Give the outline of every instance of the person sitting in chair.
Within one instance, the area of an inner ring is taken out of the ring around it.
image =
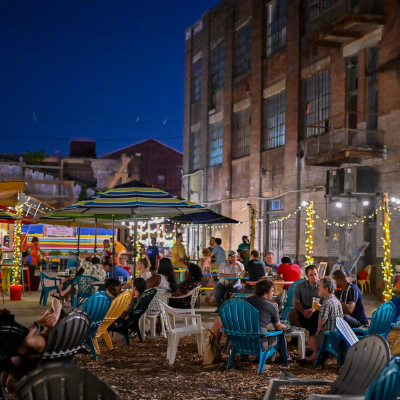
[[[323,299],[323,303],[320,309],[319,314],[318,326],[316,334],[309,337],[308,343],[313,353],[304,360],[299,360],[301,365],[311,361],[314,362],[318,356],[318,352],[323,340],[325,331],[329,332],[335,329],[336,319],[338,317],[343,318],[343,312],[341,303],[334,295],[336,288],[336,282],[332,279],[328,277],[320,278],[318,289],[318,296]]]
[[[278,309],[272,301],[274,293],[274,283],[270,280],[266,278],[262,278],[255,284],[255,291],[254,295],[249,296],[244,300],[258,310],[259,314],[259,329],[260,333],[264,333],[268,332],[268,326],[271,322],[276,330],[281,330],[286,329],[285,325],[281,323],[279,318]],[[220,317],[217,317],[213,325],[212,329],[219,343],[222,336],[221,330],[223,327]],[[265,338],[261,339],[261,345],[264,351],[268,348],[268,337]]]
[[[335,294],[342,305],[344,315],[343,319],[348,323],[351,328],[357,328],[363,325],[368,325],[368,321],[365,312],[361,290],[355,285],[348,282],[346,274],[341,270],[337,270],[333,272],[332,277],[335,281],[338,289]]]
[[[169,300],[169,304],[171,307],[185,309],[191,309],[191,296],[179,299],[174,299],[174,297],[184,296],[189,292],[195,288],[200,285],[203,277],[201,269],[197,264],[190,263],[187,270],[185,272],[184,281],[178,284],[178,289],[174,292]]]
[[[228,261],[223,262],[220,266],[218,273],[219,283],[215,286],[214,291],[214,295],[218,308],[222,303],[222,299],[224,294],[228,292],[233,293],[241,293],[242,287],[240,280],[240,276],[244,269],[243,265],[237,261],[238,256],[237,252],[233,250],[229,252],[228,257]],[[237,278],[236,280],[223,279],[228,277]]]
[[[2,385],[6,387],[10,373],[14,378],[18,380],[22,378],[31,371],[37,367],[40,360],[40,355],[42,355],[45,349],[50,330],[66,315],[65,311],[63,310],[60,302],[54,299],[50,308],[47,310],[29,327],[29,331],[23,342],[18,349],[18,356],[12,358],[11,360],[12,364],[10,370],[2,372]],[[9,310],[5,309],[0,311],[0,323],[8,321],[14,322],[14,316]],[[44,328],[39,334],[38,331],[40,327]]]

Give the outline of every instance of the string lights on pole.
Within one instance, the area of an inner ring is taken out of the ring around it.
[[[383,240],[383,257],[382,266],[384,283],[384,287],[383,296],[385,301],[391,300],[393,295],[392,288],[392,280],[393,274],[391,262],[390,242],[390,228],[389,224],[390,220],[389,213],[389,207],[387,193],[384,193],[383,203],[381,208],[383,221],[382,223],[383,233],[382,242]]]
[[[13,272],[14,272],[13,286],[19,285],[19,280],[21,252],[21,246],[22,224],[22,220],[16,220],[15,224],[14,247],[14,268]],[[23,204],[16,205],[16,213],[18,216],[22,216],[23,208]]]
[[[306,209],[307,215],[306,221],[306,225],[307,229],[305,233],[307,235],[305,244],[306,248],[306,261],[307,265],[310,265],[314,263],[313,254],[313,242],[314,220],[314,214],[315,212],[313,208],[313,203],[311,200]]]

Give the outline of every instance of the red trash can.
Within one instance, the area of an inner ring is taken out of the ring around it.
[[[22,285],[14,285],[16,286],[11,285],[10,288],[10,300],[14,301],[19,300],[21,300],[22,296]]]

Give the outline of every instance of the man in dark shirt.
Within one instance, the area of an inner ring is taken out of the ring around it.
[[[133,238],[132,236],[128,236],[125,244],[126,250],[125,254],[129,255],[128,256],[128,264],[133,264]]]
[[[342,305],[344,315],[343,319],[353,328],[357,328],[363,325],[367,325],[368,323],[364,308],[362,294],[359,288],[355,285],[348,282],[346,274],[341,270],[337,270],[333,272],[332,277],[336,282],[337,286],[336,296],[340,301]]]
[[[244,277],[249,277],[249,281],[255,282],[266,275],[266,267],[264,262],[260,260],[260,252],[257,250],[252,250],[250,254],[250,260],[248,263],[244,264],[245,268],[245,273]],[[245,293],[251,293],[251,289],[250,285],[245,285]]]
[[[151,246],[148,246],[147,253],[147,255],[150,261],[151,265],[150,270],[152,272],[152,276],[156,271],[158,266],[158,260],[159,252],[158,248],[156,244],[156,237],[153,236],[151,239]]]

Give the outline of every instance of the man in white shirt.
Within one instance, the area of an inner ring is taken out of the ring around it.
[[[214,287],[214,297],[216,301],[218,307],[222,304],[222,300],[223,294],[227,292],[234,293],[242,293],[242,286],[240,280],[240,275],[244,272],[244,267],[241,263],[237,261],[238,253],[234,250],[229,252],[228,257],[228,261],[223,262],[219,267],[218,276],[219,280],[218,284]],[[233,279],[223,279],[226,278],[239,278],[235,280]]]

